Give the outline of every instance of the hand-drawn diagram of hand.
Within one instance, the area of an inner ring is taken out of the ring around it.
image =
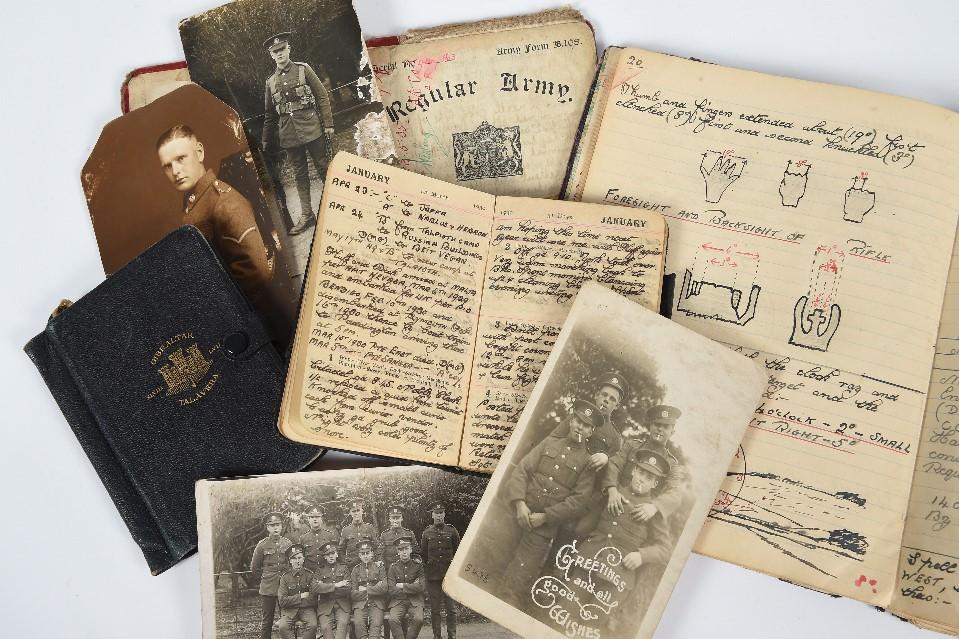
[[[790,159],[787,164],[784,174],[779,186],[779,192],[781,196],[782,205],[785,207],[797,207],[800,200],[804,195],[806,189],[808,178],[808,172],[811,167],[809,164],[793,164]]]
[[[844,220],[856,223],[862,223],[864,216],[874,208],[875,204],[875,192],[864,189],[867,178],[863,177],[855,177],[853,181],[853,186],[845,192],[844,215]]]
[[[700,171],[704,178],[706,186],[706,201],[712,203],[718,203],[727,188],[740,177],[747,163],[745,158],[734,156],[726,156],[714,151],[707,151],[703,156],[700,167]],[[705,166],[712,166],[707,170]]]

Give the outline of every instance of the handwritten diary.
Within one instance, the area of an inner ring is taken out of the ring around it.
[[[525,198],[497,197],[342,153],[333,160],[327,182],[279,420],[282,434],[298,441],[491,472],[529,395],[575,295],[585,281],[598,281],[648,308],[659,309],[666,227],[660,214],[602,206]]]

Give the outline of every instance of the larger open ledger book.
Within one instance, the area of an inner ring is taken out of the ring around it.
[[[648,308],[659,310],[665,245],[665,222],[660,214],[611,206],[490,195],[340,152],[329,168],[279,419],[281,433],[299,442],[325,442],[329,447],[492,472],[548,356],[574,298],[584,282],[593,280]]]
[[[959,514],[959,425],[959,306],[954,246],[959,198],[959,116],[945,109],[897,97],[738,70],[635,49],[607,50],[570,165],[565,192],[567,199],[618,204],[664,214],[671,232],[666,274],[676,274],[672,319],[759,360],[768,372],[768,386],[696,547],[697,551],[812,587],[878,605],[924,625],[955,632],[959,629],[959,538],[950,518]]]

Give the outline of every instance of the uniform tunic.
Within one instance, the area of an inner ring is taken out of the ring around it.
[[[662,489],[658,495],[631,503],[652,503],[667,521],[679,510],[685,498],[688,475],[684,457],[680,448],[671,442],[666,442],[665,447],[649,440],[648,436],[627,440],[617,455],[611,459],[604,472],[602,486],[604,492],[619,484],[621,472],[635,452],[647,448],[660,453],[669,461],[670,469]]]
[[[283,535],[275,538],[268,537],[260,541],[255,547],[251,562],[251,569],[254,574],[261,573],[259,589],[259,595],[277,596],[281,573],[288,569],[289,565],[285,553],[293,543]]]
[[[192,192],[185,195],[183,223],[195,226],[215,248],[224,261],[231,275],[251,302],[256,306],[265,293],[264,288],[272,277],[272,271],[250,202],[228,184],[218,179],[212,170],[207,170],[197,183]]]
[[[621,515],[612,515],[604,509],[596,528],[579,547],[580,554],[591,559],[606,547],[618,549],[623,556],[638,550],[642,556],[643,564],[635,570],[629,570],[621,565],[613,568],[626,583],[621,599],[625,599],[629,591],[635,587],[638,576],[646,565],[665,563],[670,553],[670,538],[664,517],[658,513],[646,521],[634,521],[627,508]],[[648,501],[649,495],[636,495],[627,489],[622,494],[633,503]],[[593,574],[594,580],[602,575]]]
[[[281,639],[293,639],[295,631],[294,623],[299,620],[303,625],[300,637],[310,639],[315,638],[317,626],[316,603],[316,595],[312,591],[313,573],[305,568],[288,571],[281,576],[278,591],[278,600],[281,611],[281,616],[279,624]],[[301,596],[306,593],[306,597]]]
[[[329,564],[324,558],[314,573],[312,590],[317,596],[317,610],[319,617],[319,629],[325,639],[345,639],[352,613],[350,573],[346,566],[341,563]],[[337,588],[334,584],[347,580],[347,585]],[[336,624],[335,635],[333,625],[334,619]]]
[[[449,639],[455,639],[457,619],[455,605],[442,589],[442,582],[460,542],[460,536],[456,528],[444,522],[438,526],[434,524],[426,528],[422,535],[422,548],[424,563],[424,572],[430,599],[431,622],[434,637],[440,637],[442,619],[441,610],[446,611],[447,635]]]
[[[387,608],[387,597],[388,589],[385,572],[382,565],[371,562],[367,564],[360,563],[353,568],[351,576],[351,592],[354,628],[359,639],[379,639],[385,612]],[[366,586],[365,592],[358,589],[362,586]]]
[[[456,528],[451,525],[444,523],[438,526],[434,524],[426,528],[422,535],[422,548],[425,570],[425,579],[442,581],[460,542],[460,536]]]
[[[398,560],[398,552],[396,547],[396,543],[399,539],[406,538],[410,539],[412,543],[412,557],[419,557],[420,553],[419,544],[413,532],[405,527],[400,526],[395,528],[391,527],[384,531],[380,536],[380,551],[382,560],[387,571],[392,564]]]
[[[289,570],[280,577],[278,589],[278,602],[282,613],[285,614],[299,608],[313,608],[316,604],[316,595],[311,589],[314,573],[308,569],[302,568],[298,570]],[[309,597],[303,598],[301,593],[309,593]]]
[[[326,563],[325,559],[321,553],[320,549],[325,544],[331,542],[335,544],[339,543],[339,534],[334,530],[326,528],[320,528],[317,530],[308,530],[301,533],[297,539],[297,543],[304,547],[305,567],[314,572],[318,566]]]
[[[277,135],[280,147],[286,149],[303,145],[322,136],[325,128],[333,128],[333,121],[329,95],[325,87],[308,64],[300,62],[289,62],[283,70],[277,70],[267,79],[265,89],[265,115],[263,131],[264,148],[269,148]]]
[[[419,559],[411,559],[404,561],[398,560],[391,565],[387,572],[387,581],[389,593],[389,625],[394,639],[404,639],[402,628],[404,617],[409,616],[408,627],[406,637],[413,639],[418,636],[424,620],[424,592],[425,588],[423,564]],[[396,585],[403,584],[402,588]]]
[[[525,591],[540,574],[554,536],[561,525],[571,520],[584,508],[592,494],[595,472],[586,469],[589,455],[584,443],[552,436],[541,442],[525,455],[513,471],[507,483],[505,497],[514,510],[517,501],[524,501],[532,513],[544,513],[547,521],[542,526],[523,532],[514,554],[515,562],[509,565],[503,581],[507,589],[518,605],[528,603],[529,593]]]
[[[376,541],[376,532],[375,527],[370,523],[364,522],[358,525],[351,523],[342,528],[339,541],[340,551],[340,556],[344,558],[344,562],[350,570],[359,563],[357,548],[360,541],[365,540]]]

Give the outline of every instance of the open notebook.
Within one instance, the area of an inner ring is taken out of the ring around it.
[[[768,386],[698,544],[697,551],[803,584],[884,607],[921,624],[956,632],[959,625],[959,537],[950,519],[959,513],[959,433],[954,415],[959,411],[959,318],[955,266],[950,271],[959,202],[959,115],[908,99],[725,68],[641,50],[612,48],[606,52],[565,184],[567,199],[618,204],[665,215],[671,233],[666,272],[676,274],[672,319],[752,356],[767,368]]]
[[[659,310],[665,243],[665,222],[660,214],[614,207],[525,198],[497,197],[340,152],[328,173],[279,420],[280,432],[295,441],[325,443],[330,447],[492,472],[550,352],[575,295],[585,281],[596,281],[648,308]]]

